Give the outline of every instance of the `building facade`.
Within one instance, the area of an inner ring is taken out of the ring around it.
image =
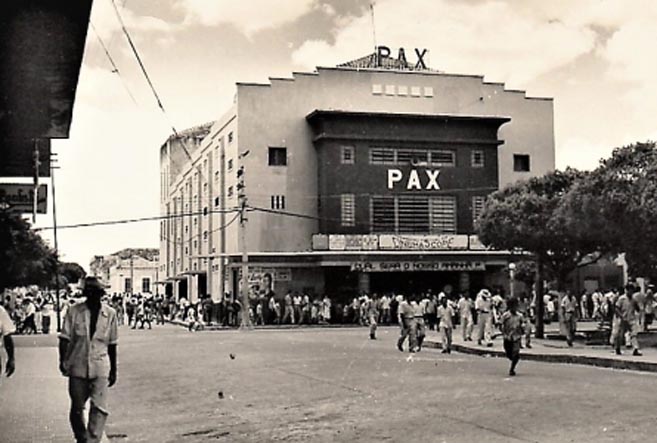
[[[106,284],[108,293],[160,294],[159,280],[160,276],[159,255],[159,249],[125,249],[106,256],[95,256],[90,265],[91,275],[99,277]]]
[[[474,222],[488,194],[512,182],[544,174],[554,168],[555,159],[552,99],[527,97],[525,92],[505,89],[503,84],[485,82],[481,76],[457,75],[421,69],[389,57],[382,59],[375,54],[334,68],[319,68],[313,73],[294,73],[292,78],[271,78],[268,84],[238,83],[233,107],[215,123],[193,129],[161,146],[162,195],[161,268],[170,294],[193,299],[209,293],[217,301],[226,293],[237,294],[243,248],[248,252],[250,283],[257,285],[265,272],[273,275],[275,291],[281,296],[289,289],[336,296],[358,292],[441,290],[445,285],[472,293],[484,285],[505,284],[509,253],[484,249],[474,234]],[[244,170],[245,193],[248,203],[245,245],[239,236],[237,170]]]

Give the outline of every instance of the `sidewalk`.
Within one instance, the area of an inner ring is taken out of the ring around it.
[[[565,363],[650,372],[657,372],[657,349],[653,348],[640,349],[644,356],[633,356],[631,349],[622,349],[623,355],[616,355],[610,346],[592,346],[576,341],[572,347],[568,347],[565,341],[532,338],[532,349],[521,348],[521,360],[528,360],[555,363]],[[497,335],[493,342],[493,347],[479,346],[476,340],[466,342],[462,340],[461,329],[457,327],[453,332],[453,338],[452,349],[456,352],[475,355],[505,358],[501,336]],[[429,332],[424,346],[441,349],[441,337],[433,331],[426,331]]]

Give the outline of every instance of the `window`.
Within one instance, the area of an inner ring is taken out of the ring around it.
[[[233,159],[229,159],[227,162],[227,170],[230,171],[233,169]]]
[[[187,225],[185,225],[185,233],[188,233],[189,231],[189,226]]]
[[[287,166],[287,149],[279,147],[269,147],[268,162],[269,166]]]
[[[207,216],[209,211],[208,212],[208,207],[204,207],[203,210],[203,215],[206,216]]]
[[[132,282],[131,278],[125,278],[124,281],[124,292],[128,293],[132,293]]]
[[[472,150],[471,153],[471,166],[474,168],[479,168],[484,167],[484,152],[481,150]]]
[[[404,96],[408,95],[408,88],[409,87],[400,85],[399,87],[398,85],[398,90],[397,92],[399,96]]]
[[[474,223],[477,219],[478,219],[482,212],[484,207],[486,197],[484,196],[473,196],[472,199],[472,218]]]
[[[456,162],[456,157],[454,151],[446,150],[429,150],[430,164],[433,166],[454,167]]]
[[[150,278],[146,277],[145,277],[143,278],[142,279],[142,293],[150,293],[151,291],[150,282],[151,284]]]
[[[219,207],[220,203],[220,197],[215,197],[214,202],[215,207]]]
[[[530,155],[521,154],[514,154],[513,161],[514,159],[514,172],[530,172]]]
[[[430,233],[456,233],[456,213],[457,205],[455,196],[438,196],[430,198],[431,224]]]
[[[425,233],[429,232],[429,199],[425,196],[399,196],[397,204],[398,222],[397,233]]]
[[[375,94],[382,94],[383,90],[382,85],[380,84],[373,84],[372,87],[372,93]]]
[[[421,88],[417,86],[412,86],[411,89],[411,96],[416,97],[420,97],[421,95]]]
[[[275,195],[271,196],[271,209],[285,209],[285,196],[283,195]]]
[[[424,96],[427,97],[433,97],[434,95],[433,87],[424,87]]]
[[[395,196],[372,196],[370,199],[370,229],[372,233],[392,233],[396,231]]]
[[[351,227],[355,226],[355,198],[354,194],[341,194],[341,226]]]
[[[411,164],[425,163],[425,165],[428,161],[428,151],[424,150],[404,149],[397,149],[397,164],[406,164],[413,163]]]
[[[203,237],[204,241],[207,241],[208,239],[208,232],[207,230],[203,232]]]
[[[233,196],[233,187],[231,186],[229,186],[227,191],[227,195],[229,198]]]
[[[219,171],[215,171],[214,176],[215,183],[216,182],[218,182],[219,178]]]
[[[186,245],[184,252],[185,250],[185,255],[188,255],[189,253],[189,249]]]
[[[354,164],[355,160],[354,146],[342,146],[341,151],[341,163],[344,164]]]
[[[386,85],[385,90],[385,94],[388,95],[395,95],[395,85]]]
[[[370,164],[389,165],[395,165],[395,150],[391,148],[370,148]]]
[[[233,141],[233,132],[231,131],[228,135],[228,143],[232,143]]]

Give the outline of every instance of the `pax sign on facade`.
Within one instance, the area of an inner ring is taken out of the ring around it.
[[[394,189],[399,184],[407,190],[441,190],[438,181],[440,170],[423,170],[424,174],[420,174],[419,170],[413,169],[409,172],[408,177],[404,177],[403,171],[399,169],[389,169],[387,172],[387,186],[390,190]]]

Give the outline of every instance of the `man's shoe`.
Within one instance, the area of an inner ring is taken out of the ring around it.
[[[397,348],[400,352],[404,352],[402,344],[397,343],[399,344],[397,344]]]
[[[482,341],[480,340],[478,340],[477,343],[480,347],[482,345]]]
[[[493,343],[491,342],[490,342],[485,346],[489,347],[493,347]]]
[[[448,350],[447,349],[444,349],[440,352],[444,354],[448,353]]]
[[[616,349],[615,352],[616,355],[622,355],[622,351],[621,353],[620,349]]]
[[[374,340],[377,338],[373,335],[370,335],[370,339]]]
[[[515,376],[516,374],[517,373],[513,370],[510,370],[509,372],[509,376]]]
[[[632,355],[635,356],[642,356],[643,354],[637,349],[634,350]]]
[[[527,344],[526,347],[527,349],[531,349],[532,347],[532,345],[531,344]]]

